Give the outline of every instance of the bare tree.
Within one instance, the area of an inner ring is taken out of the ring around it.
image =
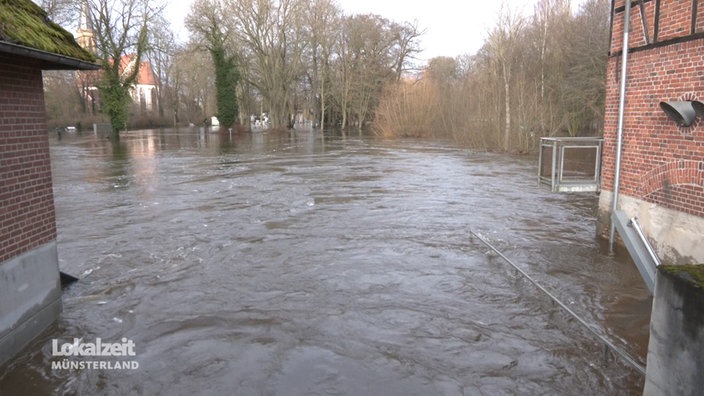
[[[338,34],[340,17],[341,12],[332,0],[314,0],[309,3],[307,13],[309,17],[307,19],[310,44],[308,48],[310,54],[309,77],[310,83],[318,99],[319,107],[318,119],[322,129],[325,125],[330,74],[331,62],[334,50],[335,38]]]
[[[418,39],[421,34],[414,24],[398,24],[377,16],[360,16],[341,19],[341,12],[332,0],[197,0],[187,22],[194,42],[212,46],[215,32],[222,39],[220,45],[238,60],[243,81],[238,86],[239,97],[249,113],[253,113],[253,107],[259,102],[261,111],[267,111],[273,127],[291,126],[295,112],[314,113],[323,127],[328,121],[328,115],[334,113],[341,115],[343,127],[347,125],[350,115],[354,116],[360,128],[370,119],[384,84],[399,80],[405,71],[409,69],[414,56],[418,51]]]
[[[90,11],[95,30],[95,36],[98,54],[102,65],[103,79],[100,85],[101,102],[103,111],[107,113],[111,121],[113,139],[119,139],[119,132],[126,127],[129,109],[130,99],[129,93],[138,76],[140,66],[148,48],[148,29],[151,18],[161,11],[152,7],[148,0],[93,0],[90,4]]]
[[[176,92],[180,118],[188,123],[199,124],[203,122],[206,116],[216,111],[214,68],[212,60],[206,49],[192,43],[185,48],[179,50],[175,55],[173,75],[173,82]]]
[[[378,109],[378,122],[374,130],[385,135],[405,135],[408,131],[425,136],[430,135],[421,128],[408,126],[422,113],[419,109],[437,108],[437,118],[425,113],[424,123],[431,118],[442,135],[470,147],[524,152],[537,149],[537,141],[541,136],[561,134],[578,135],[594,135],[599,133],[603,121],[610,6],[608,0],[587,0],[573,16],[568,0],[541,0],[532,18],[527,19],[512,15],[504,8],[497,25],[490,33],[483,47],[476,54],[455,58],[436,58],[429,61],[422,80],[385,95]],[[394,109],[401,110],[415,108],[414,113],[403,116],[392,114]],[[428,88],[434,83],[441,88],[434,91]]]
[[[304,48],[308,45],[303,28],[305,5],[304,0],[223,0],[227,11],[226,15],[231,19],[230,23],[241,47],[241,58],[249,69],[248,73],[249,81],[261,94],[269,109],[272,126],[276,128],[289,126],[291,119],[291,104],[294,84],[302,73]]]
[[[78,125],[76,124],[82,114],[82,99],[76,84],[75,73],[63,71],[44,71],[44,79],[45,101],[47,117],[47,125],[52,126]]]
[[[518,43],[519,38],[524,25],[524,21],[521,17],[512,15],[504,3],[500,16],[499,24],[490,32],[486,46],[488,51],[493,58],[494,62],[500,73],[503,85],[504,93],[504,122],[503,145],[504,150],[509,151],[511,143],[511,93],[512,77],[516,59],[516,50],[519,48]]]
[[[559,91],[562,84],[561,79],[564,74],[564,53],[565,47],[560,43],[566,41],[566,27],[571,21],[569,0],[541,0],[536,4],[532,21],[532,25],[527,28],[529,32],[526,39],[533,42],[527,44],[539,55],[537,59],[537,69],[532,73],[539,73],[539,90],[536,94],[539,103],[534,110],[539,117],[539,129],[540,133],[554,134],[560,127],[560,120],[554,120],[555,108],[560,104],[554,97],[554,93]]]
[[[156,15],[149,31],[149,36],[148,40],[150,44],[148,48],[147,55],[157,77],[156,85],[157,93],[158,112],[161,117],[165,116],[167,106],[172,113],[174,126],[178,117],[177,108],[176,96],[172,94],[173,90],[168,88],[174,85],[172,74],[173,70],[174,55],[178,49],[176,42],[174,33],[170,30],[168,21],[162,15]]]
[[[72,27],[79,10],[77,2],[73,0],[41,0],[36,3],[44,9],[51,20],[65,28]]]
[[[215,74],[215,81],[217,117],[221,125],[226,128],[231,126],[239,118],[239,108],[237,100],[237,86],[240,76],[237,63],[237,58],[232,41],[233,34],[232,27],[225,21],[223,5],[219,0],[198,0],[192,6],[192,12],[186,20],[186,24],[208,51],[212,58]]]
[[[444,87],[453,84],[459,78],[459,68],[458,61],[454,58],[443,56],[439,56],[429,60],[425,70],[427,78],[437,82],[440,85]]]
[[[356,15],[344,19],[342,31],[339,38],[337,64],[337,93],[342,115],[342,127],[346,127],[349,114],[353,112],[357,126],[360,130],[376,106],[384,84],[394,81],[396,76],[394,67],[399,64],[397,58],[393,57],[392,50],[397,42],[398,35],[393,32],[392,25],[388,20],[377,15]]]
[[[404,23],[392,23],[390,27],[390,33],[393,38],[393,43],[390,55],[394,63],[393,67],[396,78],[396,81],[400,81],[403,75],[410,67],[410,63],[420,51],[419,43],[418,39],[425,33],[425,30],[420,30],[417,21],[413,23],[406,22]]]
[[[606,85],[605,77],[608,58],[609,6],[609,0],[589,0],[583,4],[579,13],[572,22],[569,37],[570,41],[569,45],[565,45],[565,58],[567,62],[561,102],[565,104],[563,111],[568,119],[570,127],[569,133],[573,135],[588,134],[599,134],[603,125]]]
[[[75,121],[85,109],[85,104],[82,106],[76,106],[77,103],[81,103],[81,91],[79,91],[80,81],[76,78],[77,74],[75,71],[44,71],[43,75],[46,95],[48,122],[52,122],[58,124],[64,124]],[[78,10],[76,2],[71,0],[41,0],[36,3],[44,9],[51,20],[65,28],[70,29],[74,23]]]

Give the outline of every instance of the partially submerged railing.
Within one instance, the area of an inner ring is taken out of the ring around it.
[[[603,142],[603,138],[589,137],[543,137],[541,141],[539,160],[539,180],[541,184],[550,185],[552,192],[595,192],[600,190],[601,182],[601,158]]]
[[[590,332],[594,336],[601,341],[604,347],[604,354],[605,360],[608,356],[608,352],[610,351],[620,358],[626,363],[643,375],[646,374],[645,367],[638,362],[627,352],[617,346],[598,330],[596,329],[567,305],[535,280],[525,271],[513,262],[500,251],[486,240],[485,238],[471,230],[469,230],[470,235],[478,239],[483,244],[490,249],[516,270],[539,290],[550,298],[554,303],[558,305],[567,313]]]

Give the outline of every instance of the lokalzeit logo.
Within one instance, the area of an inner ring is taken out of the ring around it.
[[[118,342],[111,343],[105,342],[100,338],[96,338],[94,342],[83,342],[83,338],[74,338],[72,343],[64,343],[60,345],[57,339],[52,339],[52,356],[57,357],[64,357],[59,361],[52,361],[52,369],[57,370],[76,370],[89,369],[108,370],[135,369],[139,368],[139,361],[124,361],[120,360],[116,361],[102,360],[71,360],[67,357],[108,357],[112,358],[117,357],[136,356],[135,348],[135,344],[131,339],[123,338]]]
[[[103,343],[102,338],[96,338],[95,342],[91,343],[84,343],[81,338],[74,338],[74,343],[63,343],[59,349],[58,339],[52,339],[52,356],[106,356],[112,357],[127,356],[135,356],[134,349],[135,345],[133,341],[126,338],[122,338],[120,343]]]

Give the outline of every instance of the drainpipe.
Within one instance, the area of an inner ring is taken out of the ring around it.
[[[622,61],[621,80],[619,106],[617,139],[616,158],[614,179],[613,198],[611,216],[609,246],[609,251],[613,253],[615,234],[615,213],[618,207],[619,190],[620,182],[621,160],[624,123],[625,103],[628,57],[629,41],[630,19],[631,0],[626,0],[625,5],[623,44],[622,47]]]

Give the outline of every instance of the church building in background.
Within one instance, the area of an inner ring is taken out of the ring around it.
[[[139,67],[137,79],[130,90],[130,94],[133,102],[139,109],[141,113],[150,113],[158,110],[158,80],[149,61],[142,61],[137,65],[135,53],[123,56],[120,60],[120,74],[126,75],[132,72],[135,67]],[[100,110],[100,102],[98,86],[102,77],[101,71],[80,72],[78,79],[82,94],[87,107],[94,113]],[[98,55],[94,26],[87,3],[83,2],[79,19],[79,25],[75,37],[76,42],[83,48],[93,54]]]

